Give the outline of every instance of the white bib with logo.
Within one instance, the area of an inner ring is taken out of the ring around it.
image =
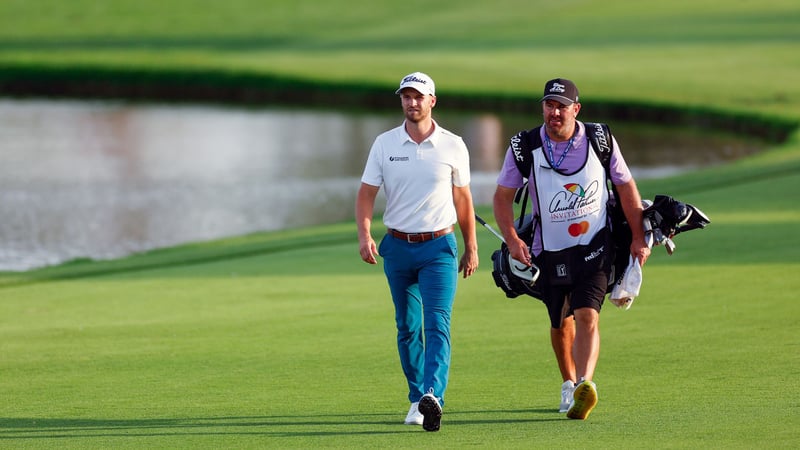
[[[588,245],[592,239],[606,224],[606,206],[608,199],[608,192],[605,185],[605,171],[600,160],[591,148],[587,148],[587,161],[583,168],[574,174],[566,175],[560,173],[551,167],[541,149],[533,152],[533,170],[540,210],[542,238],[544,250],[557,251],[580,245]]]

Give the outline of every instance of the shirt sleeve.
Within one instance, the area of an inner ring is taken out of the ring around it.
[[[504,187],[517,189],[524,185],[524,178],[518,169],[516,165],[514,157],[510,147],[506,151],[506,152],[503,164],[497,178],[497,184]]]
[[[470,163],[468,150],[462,138],[458,138],[458,150],[454,166],[453,167],[453,184],[457,187],[463,187],[469,185],[471,181]]]
[[[369,153],[365,167],[361,178],[361,182],[374,186],[380,186],[383,184],[382,161],[383,161],[382,154],[382,147],[380,144],[380,137],[374,141]]]

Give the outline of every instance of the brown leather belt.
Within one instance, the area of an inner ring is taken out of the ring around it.
[[[453,232],[454,230],[453,226],[452,226],[436,231],[431,232],[413,233],[406,233],[393,229],[388,229],[388,233],[398,239],[406,240],[409,243],[418,243],[427,241],[438,238]]]

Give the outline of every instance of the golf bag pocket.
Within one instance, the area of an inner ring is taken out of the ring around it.
[[[522,295],[528,295],[538,299],[542,299],[541,282],[537,282],[539,275],[538,268],[535,264],[535,270],[526,270],[522,273],[512,268],[508,248],[504,242],[499,250],[494,251],[491,257],[493,264],[493,268],[492,275],[496,286],[503,290],[507,298],[515,298]]]
[[[557,251],[543,251],[538,257],[542,262],[543,277],[549,286],[563,286],[570,285],[584,273],[594,273],[599,270],[610,270],[612,255],[610,232],[607,227],[599,231],[588,245],[580,245]]]
[[[538,256],[542,263],[543,276],[549,286],[558,286],[571,285],[573,280],[573,276],[576,248],[570,248],[555,252],[549,251],[544,251]]]

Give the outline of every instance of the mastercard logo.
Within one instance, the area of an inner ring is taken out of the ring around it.
[[[590,225],[588,221],[580,221],[582,222],[570,224],[568,228],[568,231],[571,236],[575,237],[579,236],[588,232]]]

